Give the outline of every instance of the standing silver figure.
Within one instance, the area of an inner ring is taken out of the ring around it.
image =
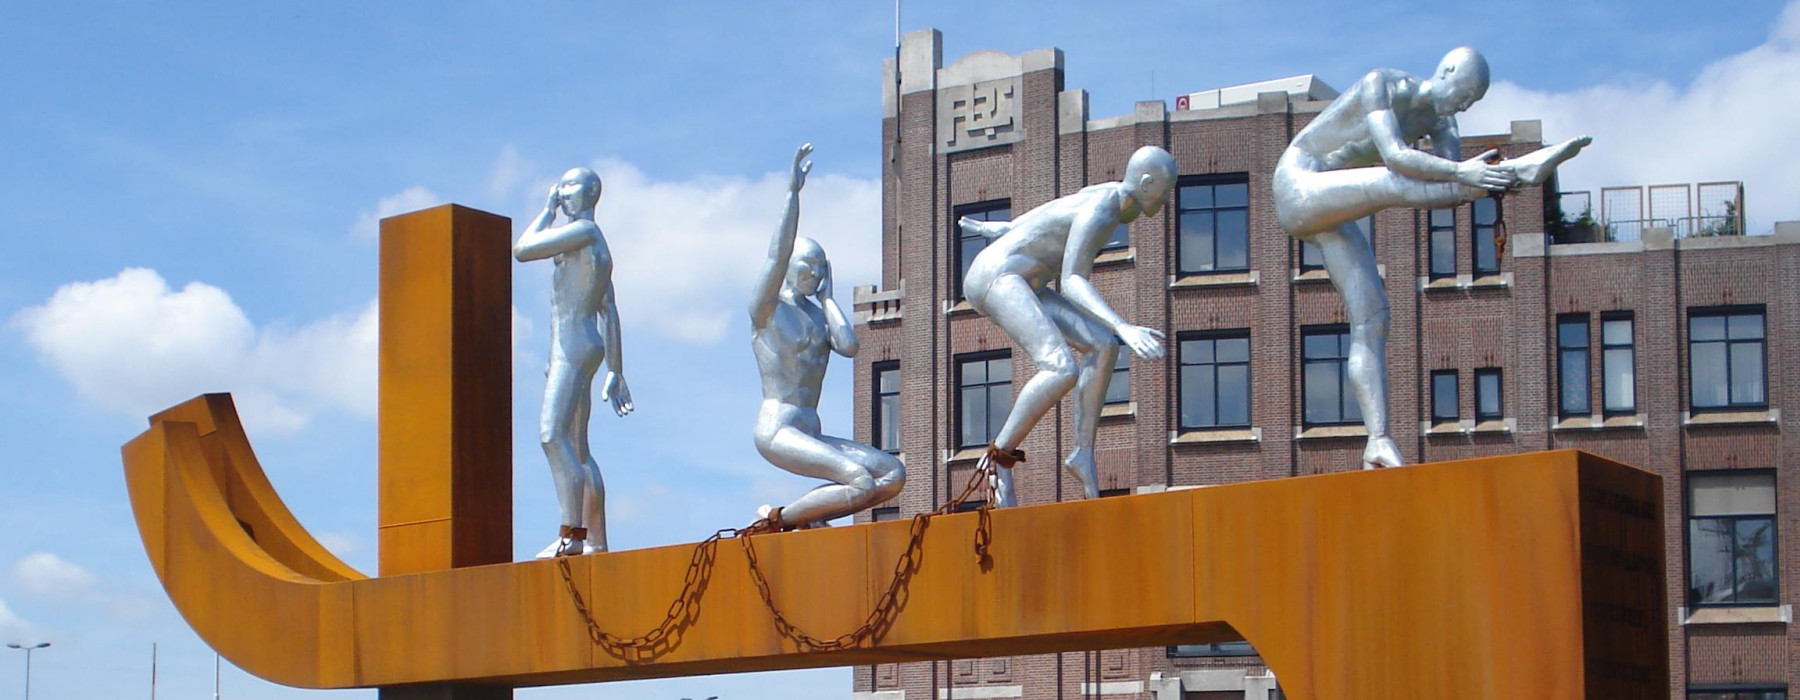
[[[752,346],[761,376],[763,398],[753,436],[760,454],[772,464],[793,473],[834,482],[812,490],[783,508],[763,507],[761,514],[772,525],[785,528],[813,526],[882,503],[902,491],[905,477],[903,464],[894,456],[864,444],[822,434],[817,407],[831,351],[852,358],[860,349],[857,335],[833,297],[832,269],[824,252],[814,240],[797,237],[800,192],[812,165],[806,159],[813,147],[807,143],[795,154],[788,198],[781,224],[775,233],[751,303]]]
[[[1017,503],[1011,467],[1024,457],[1018,449],[1031,429],[1072,389],[1076,391],[1074,446],[1063,463],[1081,482],[1086,499],[1099,496],[1094,450],[1097,426],[1121,341],[1141,358],[1162,358],[1161,332],[1129,323],[1109,307],[1089,280],[1095,258],[1116,226],[1161,210],[1178,175],[1174,158],[1164,149],[1147,146],[1135,152],[1128,162],[1123,181],[1097,184],[1040,206],[1009,222],[959,221],[963,230],[993,239],[973,260],[964,282],[964,295],[971,306],[1001,327],[1031,357],[1039,372],[1024,385],[984,459],[996,465],[996,506],[1011,507]],[[1084,354],[1078,364],[1073,353],[1077,348]]]
[[[612,280],[613,261],[607,244],[593,216],[603,188],[600,178],[588,168],[573,168],[551,189],[543,211],[526,229],[514,247],[515,258],[522,262],[551,258],[554,262],[551,345],[544,402],[540,418],[540,440],[550,466],[561,510],[562,524],[558,539],[538,554],[539,558],[607,551],[604,484],[588,442],[593,377],[604,361],[608,370],[599,393],[622,418],[634,409],[624,376],[619,319]],[[569,222],[553,227],[559,210]]]
[[[1364,468],[1401,465],[1402,459],[1388,432],[1385,344],[1389,327],[1389,305],[1370,245],[1353,225],[1356,220],[1388,208],[1407,207],[1429,209],[1452,207],[1524,185],[1542,184],[1560,163],[1574,156],[1592,140],[1583,136],[1518,158],[1491,163],[1495,150],[1462,161],[1456,115],[1486,95],[1490,74],[1485,58],[1473,48],[1461,47],[1448,52],[1429,81],[1389,68],[1372,71],[1349,88],[1297,135],[1278,163],[1272,182],[1277,219],[1288,233],[1319,248],[1330,278],[1345,303],[1352,338],[1347,372],[1369,436],[1362,460]],[[1429,135],[1432,152],[1416,150],[1409,145]]]

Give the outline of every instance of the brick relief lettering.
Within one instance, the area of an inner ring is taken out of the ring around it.
[[[968,85],[943,88],[939,92],[939,147],[941,152],[947,153],[1018,142],[1024,135],[1017,120],[1016,101],[1020,91],[1019,79],[1014,77]]]

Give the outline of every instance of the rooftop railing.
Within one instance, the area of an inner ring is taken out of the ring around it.
[[[1552,243],[1578,243],[1640,240],[1645,229],[1659,227],[1671,228],[1677,238],[1745,235],[1744,190],[1741,180],[1690,184],[1642,185],[1601,188],[1597,213],[1590,190],[1558,192],[1562,219],[1549,224]]]

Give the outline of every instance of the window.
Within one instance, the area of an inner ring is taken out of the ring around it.
[[[1431,373],[1431,415],[1433,424],[1452,423],[1459,421],[1458,372],[1454,370],[1438,370]]]
[[[1300,251],[1300,262],[1299,267],[1302,272],[1323,269],[1324,263],[1322,252],[1318,247],[1305,241],[1299,241]],[[1370,247],[1372,252],[1375,239],[1373,233],[1373,216],[1357,219],[1352,225]]]
[[[1634,320],[1630,311],[1609,313],[1602,316],[1602,329],[1601,338],[1602,364],[1603,412],[1610,415],[1635,413],[1635,382]]]
[[[1363,419],[1348,379],[1347,365],[1351,341],[1349,332],[1342,326],[1303,330],[1303,424],[1312,425],[1353,424]]]
[[[1130,228],[1129,224],[1119,223],[1109,236],[1106,242],[1102,248],[1103,251],[1114,250],[1121,250],[1129,247],[1129,236]]]
[[[1589,321],[1586,314],[1565,314],[1558,317],[1557,338],[1559,372],[1558,377],[1559,413],[1560,417],[1585,416],[1591,415],[1589,396]]]
[[[1244,426],[1249,426],[1249,331],[1233,331],[1225,333],[1198,334],[1180,339],[1179,348],[1179,363],[1180,429]]]
[[[1134,489],[1128,488],[1118,488],[1116,489],[1103,489],[1099,491],[1098,496],[1102,498],[1131,495]]]
[[[1129,403],[1130,398],[1130,378],[1129,374],[1131,354],[1129,349],[1120,347],[1107,387],[1104,403],[1108,405]]]
[[[900,520],[900,509],[896,506],[883,506],[872,509],[871,514],[871,520],[874,522],[882,522]]]
[[[987,501],[984,499],[970,499],[961,502],[954,507],[952,512],[957,513],[961,513],[978,511],[986,505]]]
[[[1501,420],[1504,414],[1503,399],[1503,386],[1501,368],[1482,368],[1474,371],[1475,387],[1475,417],[1477,421]]]
[[[1711,686],[1695,686],[1688,689],[1687,700],[1787,700],[1786,687],[1781,685],[1715,685]]]
[[[1473,204],[1473,274],[1479,276],[1499,274],[1500,266],[1496,236],[1496,223],[1498,219],[1498,201],[1490,197],[1476,200]]]
[[[1185,179],[1179,188],[1177,200],[1180,232],[1178,246],[1179,272],[1185,274],[1248,270],[1248,191],[1247,175],[1238,174],[1224,177],[1212,176]]]
[[[1441,209],[1429,211],[1429,278],[1434,279],[1452,277],[1456,276],[1456,254],[1455,213],[1453,209]]]
[[[1689,473],[1689,603],[1694,606],[1721,605],[1775,605],[1780,603],[1776,567],[1776,536],[1774,473],[1770,471],[1721,471]]]
[[[988,353],[959,359],[958,366],[959,398],[958,423],[959,448],[981,447],[991,444],[1002,426],[1012,406],[1012,393],[1011,389],[1012,363],[1009,355],[1003,352],[998,354]]]
[[[1754,309],[1727,309],[1690,312],[1689,326],[1690,338],[1690,381],[1691,405],[1696,410],[1736,408],[1760,408],[1766,406],[1764,311],[1759,307]]]
[[[988,244],[989,240],[978,234],[963,232],[958,222],[965,217],[978,221],[1007,221],[1011,220],[1010,200],[994,200],[992,201],[961,205],[954,208],[951,220],[952,237],[958,241],[957,255],[958,275],[955,280],[954,293],[957,299],[963,298],[962,284],[975,256]]]
[[[1243,641],[1203,644],[1177,645],[1168,647],[1167,655],[1172,658],[1215,657],[1233,657],[1256,656],[1257,653],[1250,643]]]
[[[898,362],[882,362],[872,365],[873,383],[876,396],[872,412],[872,433],[876,448],[893,453],[901,451],[899,414],[900,408],[900,375]]]

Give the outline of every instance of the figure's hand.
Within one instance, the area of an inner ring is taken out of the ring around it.
[[[806,177],[810,170],[811,164],[807,159],[813,149],[812,144],[806,143],[799,148],[795,156],[789,191],[797,193],[804,187]]]
[[[624,377],[620,374],[609,370],[604,378],[601,391],[601,398],[610,402],[618,416],[623,417],[628,415],[634,410],[634,406],[629,389]]]
[[[833,273],[829,262],[826,262],[820,271],[821,282],[817,291],[817,296],[822,306],[825,301],[832,299],[834,294]]]
[[[1518,179],[1510,166],[1491,164],[1489,160],[1498,155],[1498,150],[1491,149],[1458,165],[1456,179],[1459,183],[1492,191],[1503,191],[1514,185]]]
[[[1115,331],[1121,341],[1138,357],[1148,359],[1158,359],[1164,357],[1164,348],[1158,339],[1165,337],[1163,333],[1154,329],[1125,324]]]
[[[554,211],[558,209],[560,204],[560,196],[559,191],[560,187],[560,183],[551,185],[547,196],[547,200],[545,204],[545,209],[549,211]]]

